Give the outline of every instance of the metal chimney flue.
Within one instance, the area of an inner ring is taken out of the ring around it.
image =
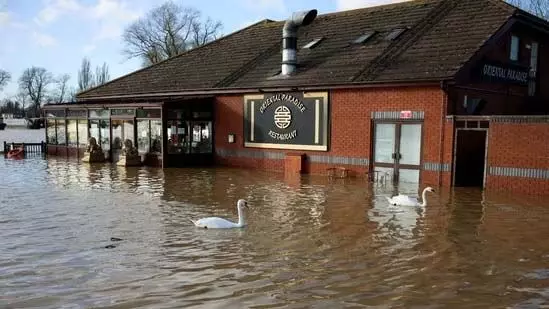
[[[297,31],[300,26],[306,26],[313,22],[317,15],[317,9],[293,13],[291,17],[285,22],[283,29],[283,41],[282,62],[281,75],[291,75],[296,71],[297,63]]]

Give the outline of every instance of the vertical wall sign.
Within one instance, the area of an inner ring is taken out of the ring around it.
[[[279,93],[255,95],[248,95],[244,97],[244,123],[245,147],[285,149],[328,151],[329,130],[328,117],[329,113],[328,106],[328,92],[303,93],[295,92],[293,93]]]

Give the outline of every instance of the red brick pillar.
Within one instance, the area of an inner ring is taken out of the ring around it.
[[[305,154],[299,153],[287,153],[285,157],[285,173],[288,174],[301,174],[301,173],[303,169],[303,163],[305,158]]]

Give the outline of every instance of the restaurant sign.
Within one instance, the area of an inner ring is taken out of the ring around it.
[[[511,64],[506,64],[495,62],[483,62],[480,67],[480,75],[482,80],[490,82],[503,83],[510,83],[522,85],[526,86],[528,83],[529,69],[528,67]]]
[[[307,150],[328,151],[328,94],[324,92],[306,93],[292,92],[294,93],[279,93],[244,96],[244,116],[245,146],[250,147],[284,149]]]

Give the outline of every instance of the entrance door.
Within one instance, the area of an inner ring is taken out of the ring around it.
[[[422,123],[376,123],[374,128],[375,132],[374,143],[374,171],[385,172],[388,177],[395,183],[399,182],[418,183],[419,179],[421,163],[421,147]]]
[[[485,168],[486,141],[487,131],[485,130],[462,130],[458,129],[456,139],[455,177],[455,181],[454,185],[460,187],[483,187],[484,182]]]

